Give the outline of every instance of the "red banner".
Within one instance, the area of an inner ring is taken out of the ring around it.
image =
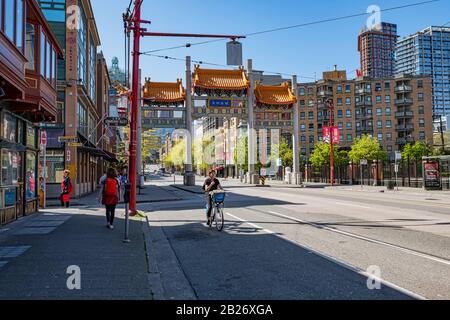
[[[324,141],[326,143],[330,143],[331,137],[332,135],[333,140],[333,144],[339,144],[340,142],[340,131],[338,127],[323,127]]]

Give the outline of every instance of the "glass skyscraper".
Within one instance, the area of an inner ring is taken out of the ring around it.
[[[441,116],[450,115],[450,27],[441,27],[433,26],[399,40],[397,44],[396,57],[396,74],[407,73],[417,75],[429,75],[432,77],[433,95],[433,110],[434,116]]]

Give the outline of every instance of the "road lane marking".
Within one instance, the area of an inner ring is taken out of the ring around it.
[[[246,224],[247,224],[260,231],[270,234],[274,234],[274,232],[270,230],[266,229],[263,228],[257,225],[245,220],[238,217],[227,212],[226,211],[226,215],[227,215]]]
[[[316,228],[326,230],[335,233],[354,238],[368,242],[373,243],[380,245],[389,247],[400,251],[436,262],[450,266],[450,261],[445,259],[440,258],[413,250],[381,241],[369,238],[352,233],[317,224],[315,223],[299,219],[289,216],[272,211],[267,212],[271,214],[285,219],[312,226]]]
[[[351,271],[356,273],[366,278],[373,278],[373,275],[371,275],[365,271],[351,265],[347,263],[336,258],[311,248],[307,246],[296,241],[290,239],[286,236],[264,228],[257,225],[248,221],[226,212],[225,214],[253,227],[259,230],[266,232],[282,239],[296,246],[298,246],[306,250],[311,253],[323,258],[344,268]],[[417,300],[428,300],[422,296],[411,291],[396,285],[386,280],[377,278],[376,280],[380,281],[382,285],[386,285],[385,286],[395,290]]]

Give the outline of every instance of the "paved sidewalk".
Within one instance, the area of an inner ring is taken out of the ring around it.
[[[107,230],[103,209],[97,208],[88,209],[68,209],[50,210],[24,219],[10,225],[1,233],[0,244],[0,299],[152,299],[152,293],[148,278],[148,270],[143,233],[143,222],[139,219],[131,219],[130,224],[130,244],[122,243],[124,226],[123,209],[119,209],[116,215],[115,230]],[[68,277],[72,274],[66,274],[70,265],[80,267],[81,290],[69,290],[67,286]]]
[[[138,188],[136,198],[138,203],[147,203],[169,201],[177,201],[182,199],[172,192],[171,192],[170,188],[151,185],[145,185],[145,187],[140,190]],[[76,207],[90,205],[92,206],[99,205],[98,197],[99,195],[99,190],[86,196],[79,198],[71,198],[71,206]],[[51,199],[47,201],[47,207],[59,207],[60,203],[59,199]]]

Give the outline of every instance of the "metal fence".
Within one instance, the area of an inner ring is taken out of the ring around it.
[[[387,186],[391,183],[400,187],[423,188],[423,168],[422,163],[417,163],[398,162],[398,172],[397,177],[395,171],[396,163],[375,164],[371,164],[363,166],[354,165],[340,166],[335,167],[335,183],[343,185]],[[308,181],[316,183],[330,183],[330,168],[327,166],[318,168],[312,167],[308,167]],[[443,190],[450,190],[450,161],[441,161],[441,178]]]

